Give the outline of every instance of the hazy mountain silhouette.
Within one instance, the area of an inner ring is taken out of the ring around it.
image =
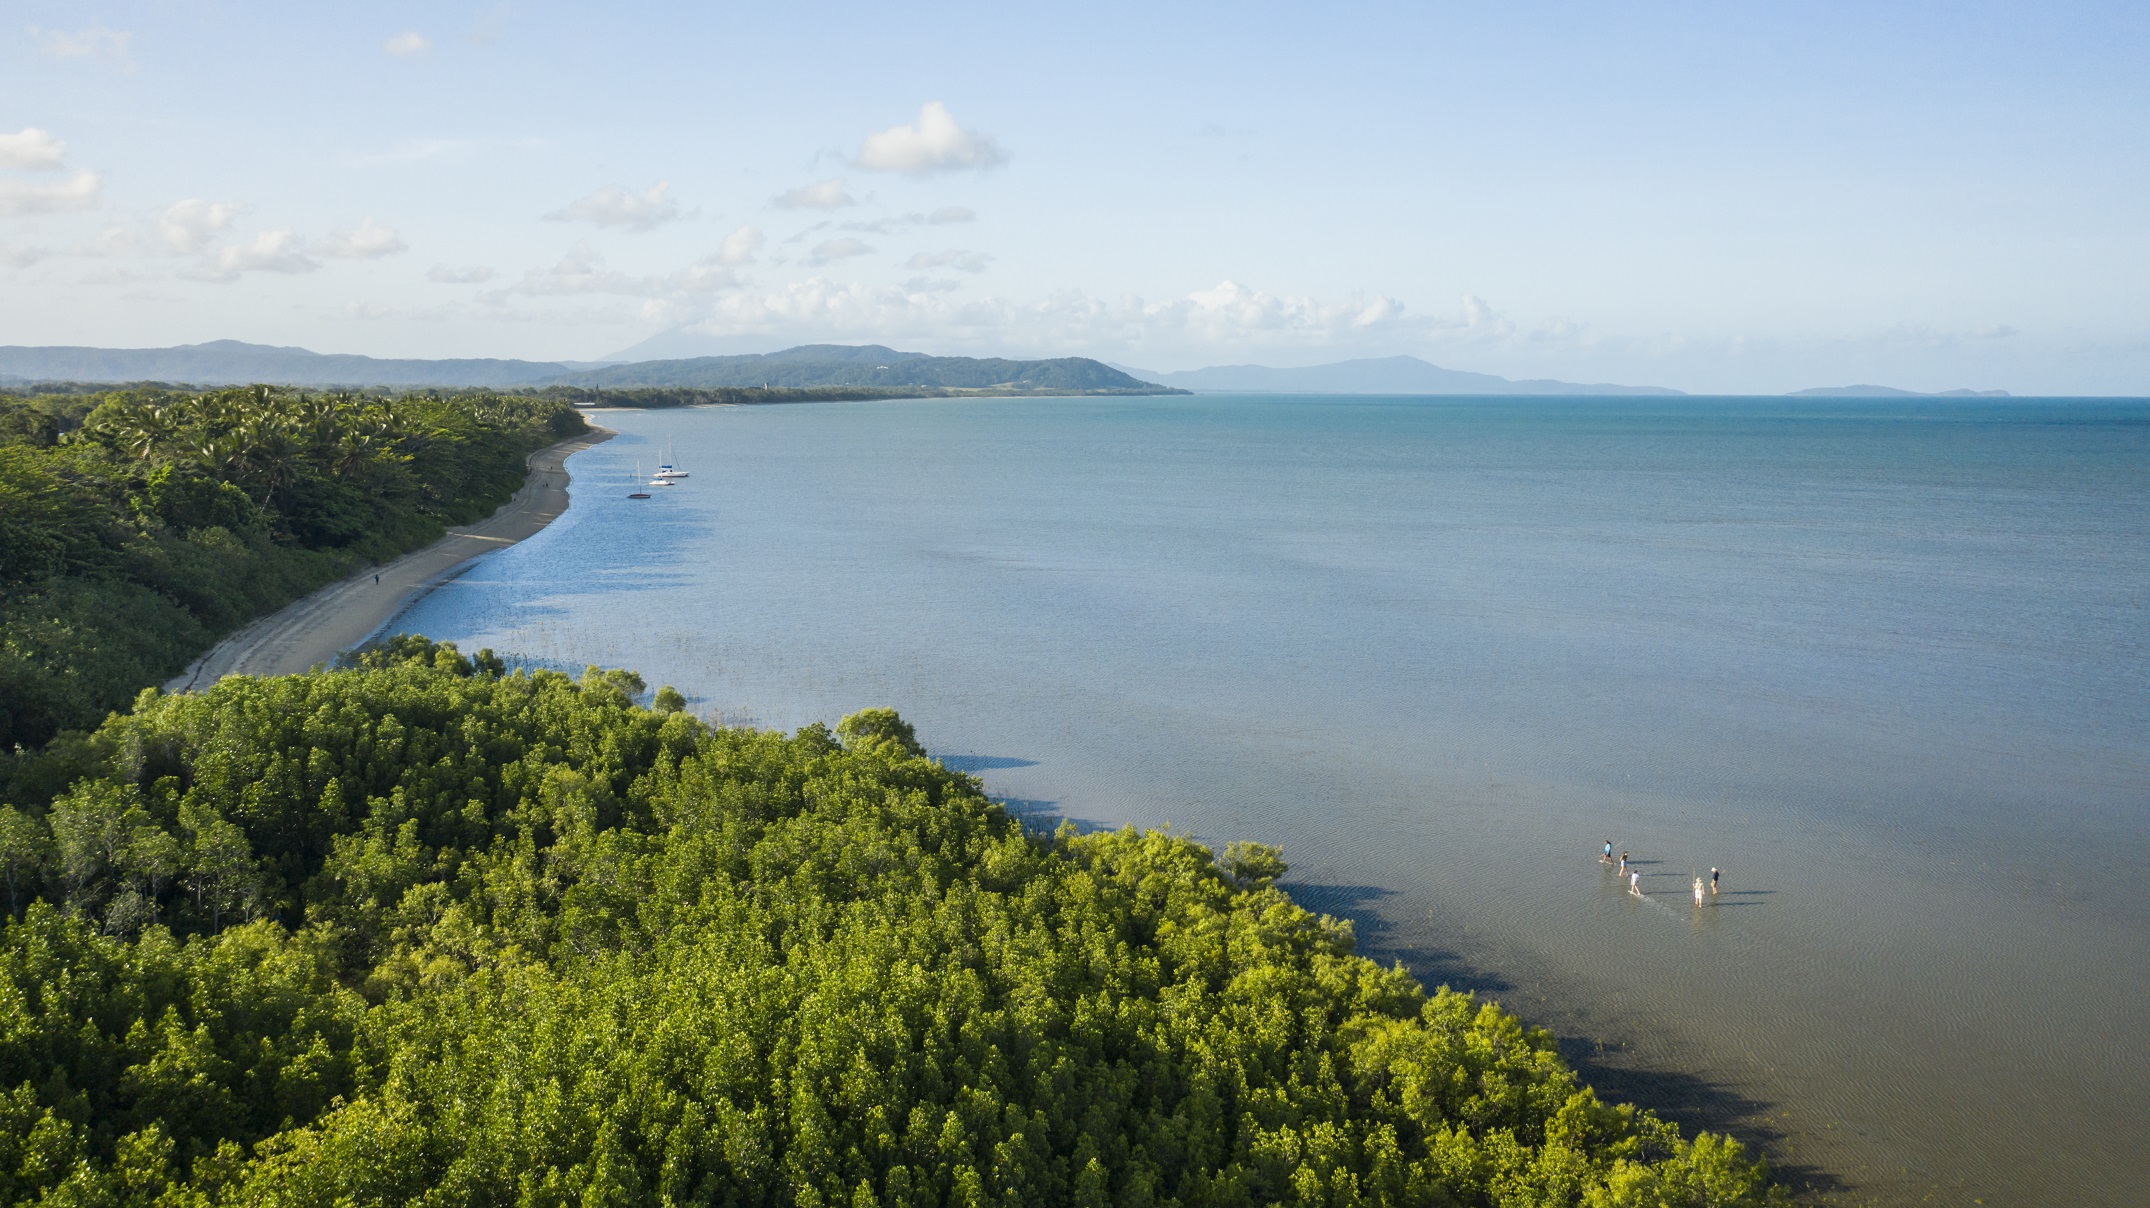
[[[161,382],[196,385],[263,383],[311,387],[526,387],[546,385],[611,386],[945,389],[1000,390],[1022,393],[1158,393],[1157,386],[1202,392],[1485,395],[1681,395],[1682,391],[1662,387],[1575,383],[1546,379],[1520,380],[1444,368],[1411,356],[1359,359],[1299,368],[1234,365],[1161,373],[1076,357],[1033,360],[934,356],[873,345],[804,345],[774,353],[685,357],[617,363],[638,353],[694,347],[676,333],[664,333],[603,362],[496,359],[388,359],[223,340],[165,348],[118,349],[71,346],[0,346],[0,381]],[[2011,397],[2006,391],[1951,390],[1931,394],[1864,384],[1799,390],[1794,396],[1854,398],[1927,397]]]
[[[385,359],[349,354],[320,354],[301,348],[258,345],[228,339],[201,344],[149,349],[115,349],[84,347],[0,347],[0,377],[29,381],[116,382],[155,381],[202,385],[261,383],[319,387],[340,386],[427,386],[502,387],[535,385],[585,367],[588,363],[482,359]]]
[[[827,387],[915,389],[1002,389],[1028,392],[1159,393],[1159,387],[1086,357],[1033,360],[934,356],[873,345],[805,345],[773,353],[700,357],[611,365],[559,378],[560,384],[593,387],[757,387],[802,388]]]
[[[877,346],[807,345],[774,353],[618,364],[487,359],[385,359],[225,340],[170,348],[0,347],[0,381],[124,382],[155,381],[193,385],[260,383],[313,387],[422,386],[511,388],[557,384],[591,387],[616,386],[944,389],[1000,390],[1029,393],[1068,392],[1159,393],[1161,388],[1084,357],[1031,360],[931,356]]]
[[[1410,355],[1352,360],[1300,368],[1277,368],[1255,365],[1232,365],[1165,373],[1131,370],[1149,380],[1200,392],[1523,395],[1678,395],[1685,392],[1661,387],[1571,383],[1546,379],[1514,380],[1494,375],[1446,369]]]
[[[1891,397],[1945,397],[1958,398],[1981,397],[2013,397],[2008,391],[1959,389],[1937,392],[1918,392],[1883,386],[1861,384],[1837,387],[1811,388],[1793,392],[1794,397],[1886,398]]]

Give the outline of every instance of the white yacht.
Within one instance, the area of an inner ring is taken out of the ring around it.
[[[684,479],[690,476],[688,472],[677,468],[672,459],[673,455],[669,445],[666,452],[666,459],[656,472],[656,478],[670,482],[671,480]]]

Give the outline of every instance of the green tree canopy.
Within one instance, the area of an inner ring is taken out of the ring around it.
[[[1029,833],[966,777],[927,758],[894,712],[873,709],[794,736],[708,727],[685,713],[638,708],[625,675],[500,674],[450,647],[408,638],[355,671],[224,681],[203,695],[144,699],[65,752],[73,784],[0,826],[0,851],[47,849],[7,839],[9,825],[49,834],[52,854],[17,862],[28,904],[0,951],[0,1201],[193,1205],[553,1204],[1754,1205],[1780,1196],[1741,1146],[1596,1099],[1537,1032],[1496,1007],[1354,956],[1349,926],[1302,911],[1273,883],[1283,864],[1272,848],[1235,848],[1225,867],[1198,843],[1161,833]]]
[[[61,729],[91,727],[145,686],[170,678],[223,633],[330,581],[438,537],[445,526],[479,519],[507,500],[523,482],[527,454],[586,428],[579,415],[563,401],[485,396],[313,395],[253,387],[191,395],[152,387],[26,399],[0,398],[0,752],[45,742]]]

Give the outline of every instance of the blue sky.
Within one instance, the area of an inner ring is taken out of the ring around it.
[[[141,346],[229,338],[380,355],[598,358],[657,336],[672,351],[753,351],[824,339],[973,354],[1085,354],[1156,369],[1410,353],[1459,369],[1747,392],[1859,381],[2041,392],[2150,393],[2150,6],[2045,4],[1337,5],[555,5],[524,2],[324,7],[179,2],[0,5],[0,343]]]

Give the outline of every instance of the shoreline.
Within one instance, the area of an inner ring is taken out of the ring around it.
[[[592,425],[590,432],[533,452],[527,460],[528,472],[521,488],[491,516],[469,525],[452,528],[436,542],[326,586],[232,632],[161,687],[168,693],[194,691],[232,674],[273,675],[301,673],[367,641],[411,603],[461,572],[478,556],[532,537],[564,512],[569,504],[567,458],[616,436],[616,431]]]

